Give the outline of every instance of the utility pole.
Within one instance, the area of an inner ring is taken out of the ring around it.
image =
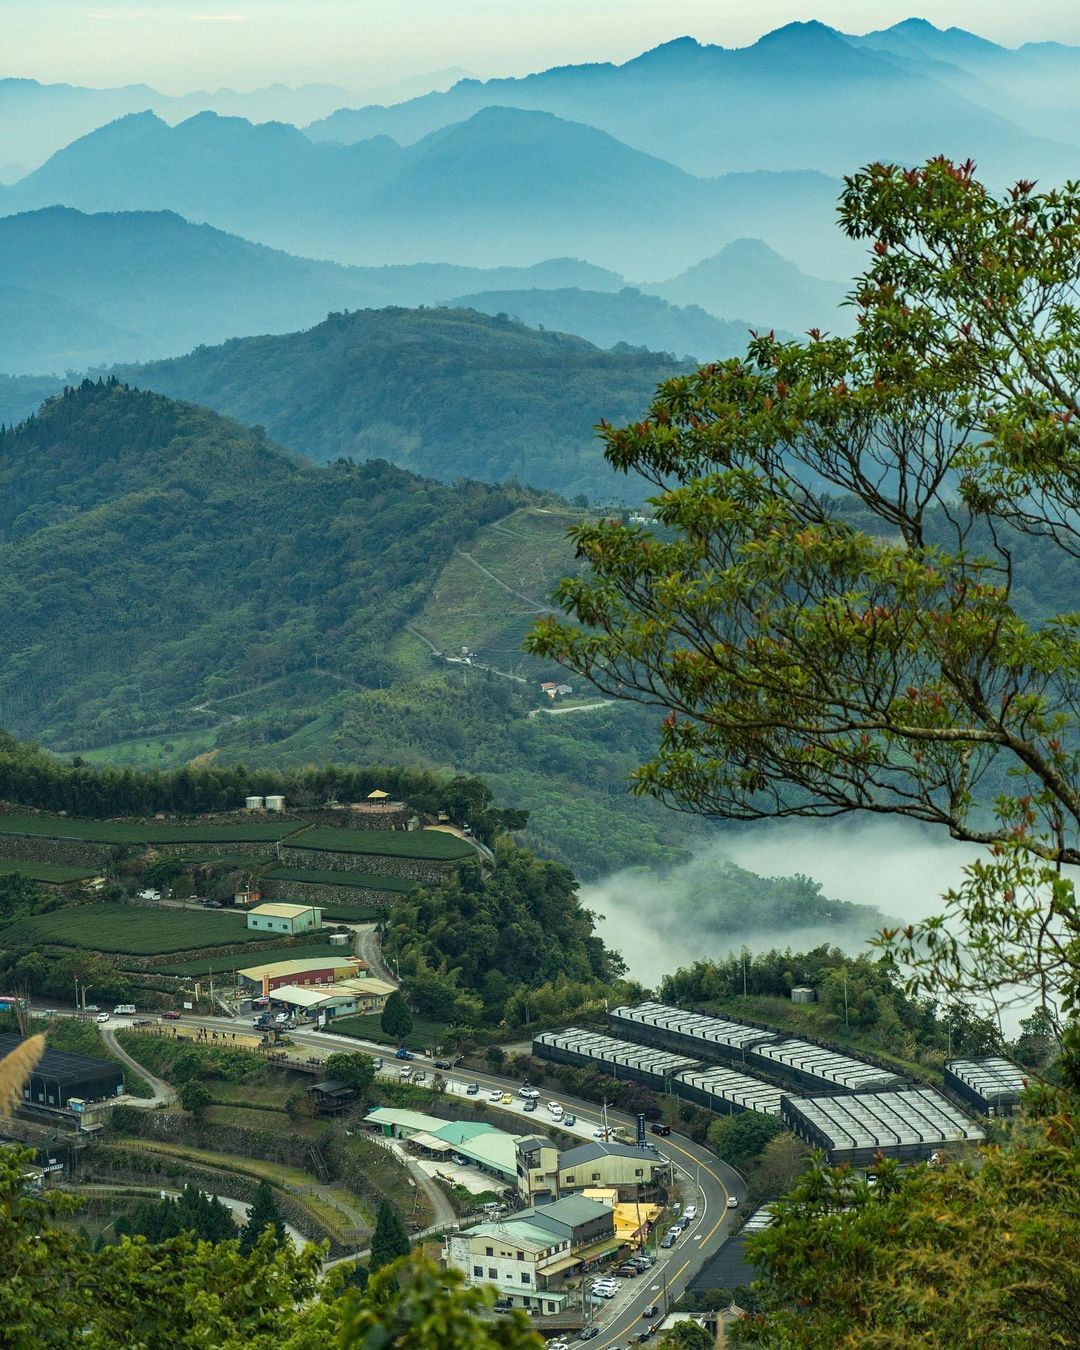
[[[844,1011],[845,1009],[845,1026],[849,1028],[849,1017],[848,994],[846,968],[843,973]]]

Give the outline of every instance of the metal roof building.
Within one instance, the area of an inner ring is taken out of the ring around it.
[[[907,1162],[926,1158],[937,1149],[949,1143],[978,1143],[985,1134],[939,1093],[929,1088],[908,1088],[902,1091],[808,1098],[784,1095],[781,1111],[782,1122],[813,1147],[825,1149],[831,1164],[847,1163],[864,1167],[872,1164],[877,1153]]]
[[[673,1085],[675,1095],[720,1114],[737,1114],[747,1110],[779,1117],[784,1090],[734,1070],[715,1066],[707,1066],[684,1071],[676,1075]]]
[[[624,1006],[611,1010],[608,1015],[609,1026],[612,1030],[649,1044],[711,1060],[744,1060],[747,1052],[753,1046],[776,1040],[779,1033],[740,1022],[691,1012],[668,1005],[649,1001],[633,1006]]]
[[[572,1027],[559,1031],[542,1033],[533,1039],[532,1052],[538,1057],[577,1066],[591,1066],[619,1078],[630,1079],[663,1091],[676,1073],[695,1066],[695,1060],[651,1047],[619,1040],[603,1034]]]
[[[878,1092],[906,1086],[908,1080],[891,1070],[881,1068],[803,1040],[789,1038],[774,1043],[759,1045],[748,1052],[747,1061],[753,1067],[790,1081],[800,1087],[811,1091]]]
[[[77,1054],[46,1048],[40,1060],[22,1089],[22,1100],[29,1106],[68,1110],[71,1099],[93,1102],[117,1096],[124,1092],[124,1078],[122,1066],[115,1062],[96,1059]],[[0,1036],[0,1060],[13,1051],[25,1040],[21,1035],[3,1032]]]
[[[1019,1067],[1002,1057],[991,1056],[970,1060],[953,1060],[946,1062],[944,1069],[944,1084],[983,1114],[1009,1114],[1019,1102],[1027,1084],[1027,1076]]]

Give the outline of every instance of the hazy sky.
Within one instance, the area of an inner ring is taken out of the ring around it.
[[[173,93],[226,83],[244,89],[268,82],[329,81],[359,90],[448,66],[461,66],[478,75],[519,74],[557,64],[593,60],[623,60],[662,41],[685,34],[729,46],[745,45],[770,29],[790,21],[816,18],[847,31],[869,31],[918,13],[942,27],[960,25],[1012,46],[1031,39],[1080,43],[1080,7],[1071,0],[942,0],[925,8],[921,0],[817,0],[817,4],[787,0],[495,0],[82,0],[0,0],[3,41],[0,51],[0,74],[95,85],[146,82]]]

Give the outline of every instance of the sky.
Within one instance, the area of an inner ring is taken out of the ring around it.
[[[0,0],[3,37],[0,74],[99,86],[146,82],[170,94],[225,85],[243,89],[273,83],[328,82],[359,91],[453,66],[480,76],[523,74],[554,65],[594,60],[624,60],[664,41],[686,34],[726,46],[743,46],[784,23],[815,18],[846,31],[863,32],[893,24],[914,13],[944,28],[956,24],[1013,47],[1031,39],[1080,43],[1080,7],[1071,0],[947,0],[925,7],[926,0],[816,0],[663,0],[442,0],[74,0]]]

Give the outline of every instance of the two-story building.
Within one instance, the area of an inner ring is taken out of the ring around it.
[[[559,1194],[564,1195],[589,1188],[615,1188],[622,1198],[632,1198],[639,1186],[647,1186],[669,1175],[670,1163],[650,1150],[623,1144],[591,1141],[561,1152],[558,1159],[557,1181]]]
[[[558,1198],[558,1149],[551,1139],[537,1135],[521,1136],[517,1141],[517,1184],[519,1192],[527,1201],[544,1203]]]
[[[596,1201],[574,1196],[452,1234],[444,1252],[447,1262],[463,1272],[469,1285],[494,1285],[500,1296],[516,1307],[532,1308],[546,1315],[564,1311],[569,1297],[557,1287],[565,1276],[577,1273],[591,1261],[611,1253],[617,1245],[612,1207]]]

